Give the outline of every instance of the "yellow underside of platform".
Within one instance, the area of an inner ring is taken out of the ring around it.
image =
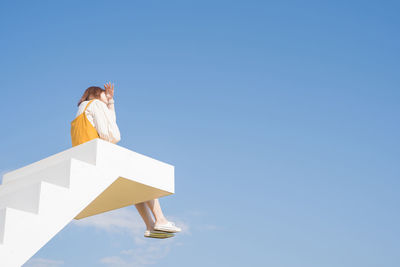
[[[135,204],[173,194],[167,191],[162,190],[149,186],[127,179],[120,177],[116,180],[94,200],[83,210],[73,219],[80,219],[116,209]]]

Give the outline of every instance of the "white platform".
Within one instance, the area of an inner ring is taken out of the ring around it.
[[[16,170],[6,173],[3,177],[3,183],[0,187],[0,267],[20,267],[73,219],[80,219],[100,213],[172,194],[174,193],[174,166],[162,162],[100,139],[95,139],[88,142],[61,152]]]

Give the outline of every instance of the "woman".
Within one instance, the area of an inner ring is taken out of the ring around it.
[[[78,111],[75,118],[71,123],[71,132],[72,146],[78,145],[96,138],[100,138],[115,144],[121,140],[120,132],[116,122],[116,117],[114,105],[114,86],[109,83],[104,85],[105,89],[99,87],[93,86],[86,89],[78,104]],[[136,204],[135,205],[146,225],[145,237],[160,238],[174,237],[174,233],[182,231],[174,223],[167,220],[164,216],[158,199],[152,200]],[[150,212],[151,211],[155,218],[154,222]]]

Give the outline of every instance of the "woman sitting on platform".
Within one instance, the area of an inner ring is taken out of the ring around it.
[[[114,105],[114,86],[109,83],[104,85],[105,89],[99,87],[93,86],[86,89],[78,104],[78,111],[75,118],[71,123],[71,132],[72,146],[78,145],[96,138],[99,138],[111,142],[115,144],[121,140],[120,132],[116,122],[116,115]],[[146,225],[145,237],[162,238],[172,237],[177,232],[182,230],[173,223],[167,220],[164,216],[158,199],[152,200],[136,204],[135,205],[138,211]],[[87,119],[91,124],[83,122]],[[152,217],[150,210],[154,216],[155,222]]]

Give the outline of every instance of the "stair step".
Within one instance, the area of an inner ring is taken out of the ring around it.
[[[80,219],[97,214],[152,199],[174,194],[174,166],[156,160],[149,157],[97,138],[21,168],[7,173],[3,177],[3,182],[0,186],[0,267],[20,267],[52,238],[74,219]]]
[[[17,209],[29,212],[38,214],[42,203],[42,207],[46,199],[48,194],[54,195],[53,190],[57,193],[63,193],[61,192],[69,189],[50,183],[43,181],[38,181],[31,184],[25,186],[21,186],[13,191],[8,193],[7,190],[0,192],[0,208],[4,208],[8,207]]]
[[[23,177],[29,176],[33,173],[39,172],[46,169],[50,166],[73,158],[80,160],[93,165],[94,166],[96,165],[98,144],[100,142],[108,142],[99,139],[95,139],[78,146],[73,147],[48,157],[15,170],[5,173],[3,176],[2,184],[7,184],[10,182],[18,180]]]
[[[36,193],[40,196],[35,201],[31,208],[36,204],[37,213],[35,213],[13,207],[3,207],[0,211],[0,247],[0,261],[3,263],[9,261],[15,263],[20,261],[20,266],[25,262],[41,247],[46,243],[58,232],[72,220],[72,217],[67,210],[68,203],[73,197],[67,188],[42,181],[37,184],[37,189]],[[29,198],[24,207],[28,206]],[[65,214],[58,213],[65,210]]]
[[[47,167],[48,168],[36,170],[19,176],[19,178],[10,181],[1,185],[0,186],[0,191],[6,191],[10,192],[14,191],[20,187],[21,185],[25,185],[34,183],[38,181],[45,181],[56,184],[60,186],[69,187],[70,185],[70,175],[71,161],[74,159],[67,159],[52,164]],[[8,173],[4,175],[6,177]]]
[[[35,240],[30,239],[30,237],[27,233],[38,233],[37,222],[40,220],[39,215],[12,208],[7,207],[0,210],[0,256],[1,266],[8,267],[19,267],[31,257],[35,252],[32,247],[32,244],[36,243]]]
[[[0,209],[0,243],[3,244],[7,241],[8,237],[13,236],[14,234],[19,232],[20,226],[26,224],[27,220],[35,220],[38,215],[33,213],[9,207],[5,207]]]

